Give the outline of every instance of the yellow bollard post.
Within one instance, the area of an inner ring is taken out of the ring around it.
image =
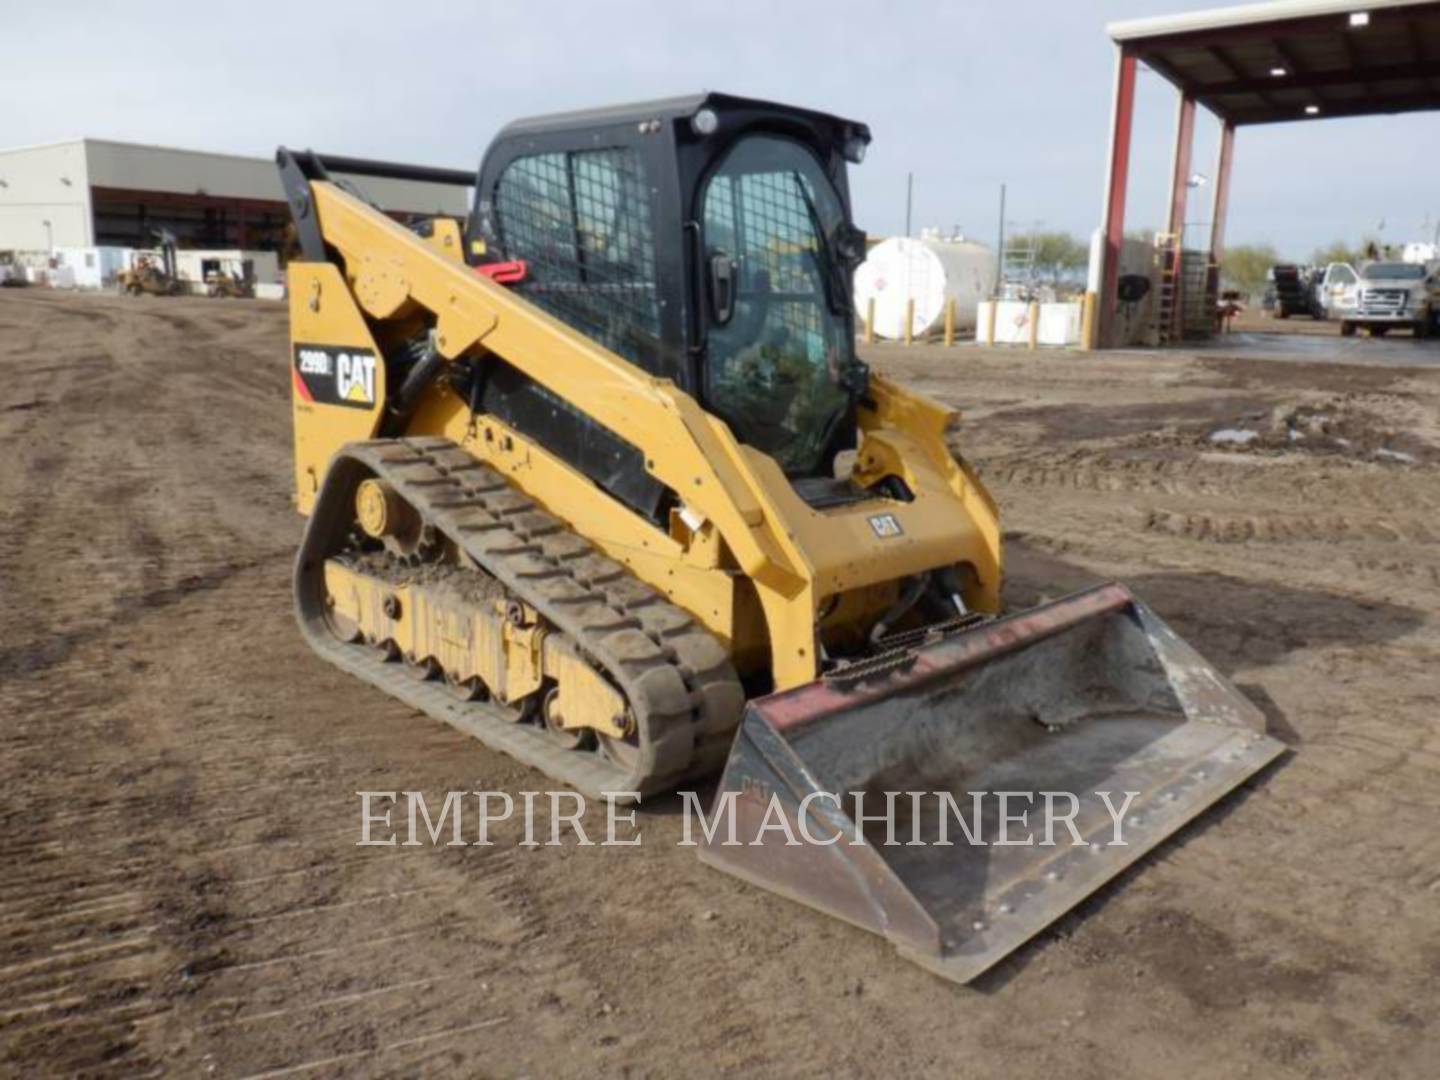
[[[1097,298],[1095,292],[1087,290],[1084,294],[1082,304],[1080,340],[1080,348],[1084,351],[1091,351],[1096,347],[1095,335],[1096,331],[1095,318],[1096,302]]]
[[[947,347],[953,346],[954,342],[955,328],[956,300],[952,297],[947,300],[945,311],[943,344]]]
[[[864,339],[866,344],[873,344],[875,340],[875,316],[876,302],[873,296],[868,299],[865,321],[865,326]]]
[[[1038,346],[1038,326],[1040,306],[1038,302],[1032,300],[1029,305],[1028,310],[1029,323],[1028,328],[1028,348],[1035,350]]]
[[[905,322],[903,336],[904,343],[906,346],[913,344],[914,302],[913,298],[907,300],[905,310]]]

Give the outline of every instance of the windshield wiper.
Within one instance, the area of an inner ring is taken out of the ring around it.
[[[803,201],[817,242],[817,247],[810,252],[820,273],[826,296],[827,305],[833,313],[843,315],[850,311],[843,279],[839,274],[839,265],[835,259],[830,237],[824,228],[814,202],[807,189],[800,173],[792,170],[792,177]]]
[[[827,305],[832,313],[843,316],[851,314],[850,300],[844,276],[835,258],[830,236],[824,228],[815,205],[798,171],[792,171],[792,176],[801,196],[817,240],[817,248],[810,252],[816,263],[826,294]],[[818,445],[822,450],[830,445],[840,424],[853,414],[856,404],[868,394],[869,368],[855,354],[851,345],[837,375],[837,382],[846,399],[845,407],[837,410],[829,417],[822,431]]]

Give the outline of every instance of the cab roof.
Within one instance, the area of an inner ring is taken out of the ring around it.
[[[818,124],[858,135],[869,143],[871,133],[865,124],[818,111],[779,103],[714,92],[704,92],[674,97],[555,113],[518,119],[506,125],[497,135],[497,139],[570,130],[600,128],[624,124],[689,117],[707,105],[721,113],[740,111],[774,112],[802,117]]]

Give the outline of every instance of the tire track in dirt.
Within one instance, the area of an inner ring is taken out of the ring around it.
[[[1082,449],[1047,457],[1028,451],[975,457],[988,484],[1001,488],[1039,489],[1060,488],[1104,494],[1152,494],[1206,498],[1262,496],[1302,506],[1359,504],[1376,510],[1440,508],[1432,486],[1412,470],[1350,462],[1328,464],[1319,478],[1307,467],[1310,463],[1246,457],[1238,454],[1171,453],[1159,456],[1132,449]]]
[[[674,800],[641,813],[642,849],[524,849],[503,829],[494,848],[358,848],[359,790],[543,790],[544,780],[327,668],[304,652],[290,616],[289,563],[300,522],[291,510],[284,310],[274,306],[36,295],[0,308],[0,437],[18,468],[1,472],[0,579],[24,615],[0,631],[0,649],[65,642],[0,675],[0,861],[19,869],[0,881],[0,966],[12,991],[0,1006],[0,1072],[37,1073],[592,1075],[887,1073],[1146,1073],[1158,1060],[1189,1074],[1414,1074],[1435,1039],[1410,1021],[1440,969],[1432,878],[1440,587],[1432,531],[1440,489],[1429,469],[1304,458],[1260,465],[1208,458],[1206,447],[1142,448],[1126,431],[1053,434],[1005,418],[1010,405],[1087,404],[1083,424],[1104,426],[1108,402],[1199,413],[1223,375],[1169,360],[1068,362],[907,354],[940,393],[997,411],[965,432],[1012,530],[1011,593],[1020,603],[1106,573],[1123,578],[1250,693],[1298,754],[1030,945],[980,990],[952,987],[897,959],[884,942],[707,870],[681,847]],[[1422,417],[1438,412],[1423,379],[1410,388]]]
[[[1178,538],[1226,544],[1262,543],[1287,545],[1306,542],[1368,545],[1373,543],[1429,545],[1435,543],[1435,535],[1422,519],[1383,521],[1372,518],[1358,519],[1338,515],[1229,513],[1214,511],[1187,512],[1152,509],[1143,512],[1143,530]]]
[[[130,827],[185,810],[169,791],[135,793],[167,772],[164,756],[144,764],[129,716],[116,715],[114,688],[143,678],[153,659],[125,656],[127,633],[203,597],[253,566],[288,558],[288,544],[260,554],[215,530],[214,508],[175,500],[175,467],[205,456],[196,428],[173,425],[178,409],[156,390],[151,368],[166,340],[142,310],[95,298],[74,307],[39,297],[24,304],[46,323],[44,364],[19,363],[11,387],[29,390],[43,405],[24,411],[24,427],[0,426],[0,436],[20,465],[5,484],[7,553],[0,575],[29,616],[0,633],[0,703],[18,720],[6,727],[5,777],[26,808],[0,843],[7,865],[22,860],[35,871],[3,893],[7,916],[0,939],[0,966],[10,991],[0,1024],[5,1060],[46,1060],[55,1068],[146,1070],[159,1060],[141,1045],[137,1025],[172,1008],[165,987],[173,966],[172,925],[157,915],[156,891],[170,872],[163,846],[137,840]],[[78,836],[95,861],[77,865],[69,855]],[[203,356],[204,334],[194,334],[186,348]],[[176,530],[188,517],[196,528]],[[213,473],[200,490],[213,489]]]

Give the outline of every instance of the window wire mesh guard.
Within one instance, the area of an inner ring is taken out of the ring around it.
[[[502,247],[507,258],[526,260],[530,269],[526,279],[516,287],[534,303],[617,354],[645,366],[645,354],[657,348],[660,325],[649,195],[637,154],[626,148],[549,153],[518,158],[501,174],[494,197]]]

